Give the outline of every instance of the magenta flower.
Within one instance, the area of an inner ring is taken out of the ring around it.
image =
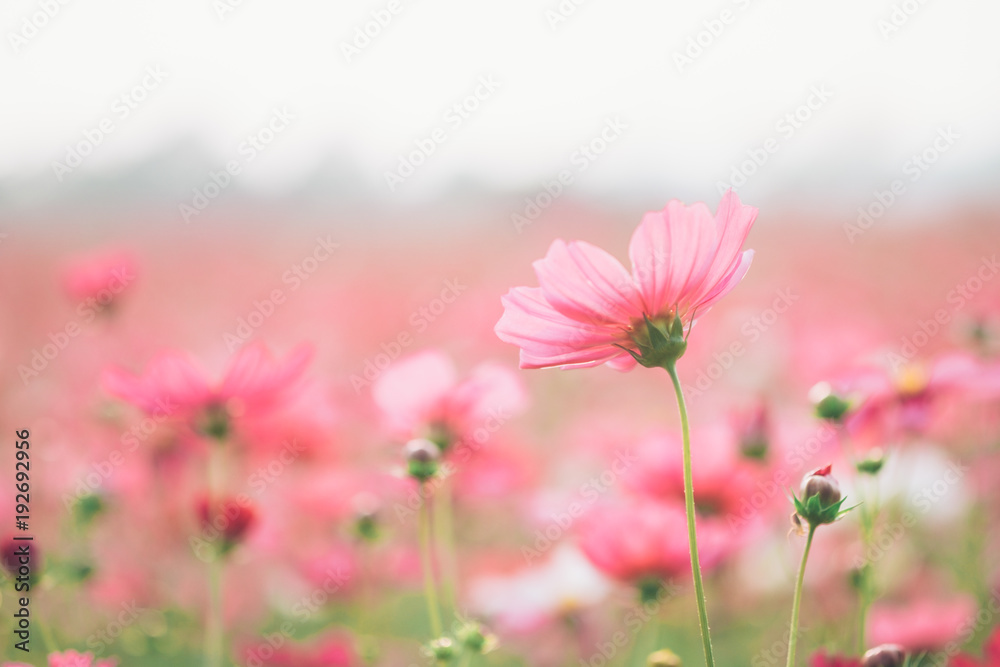
[[[545,258],[534,263],[540,287],[514,287],[502,300],[506,310],[494,329],[500,339],[519,346],[521,368],[586,367],[606,363],[622,370],[632,368],[637,361],[648,367],[674,362],[684,352],[685,329],[739,283],[749,268],[754,251],[740,251],[758,212],[756,208],[742,205],[737,195],[731,190],[724,195],[714,218],[702,202],[689,207],[674,199],[661,211],[647,213],[633,235],[628,249],[633,271],[629,272],[610,254],[585,242],[554,241]]]
[[[200,430],[216,437],[224,436],[229,430],[231,419],[248,413],[253,415],[282,406],[291,396],[313,354],[312,346],[300,345],[283,360],[276,361],[262,344],[252,344],[236,353],[220,381],[213,382],[183,354],[171,351],[162,353],[150,361],[143,375],[135,376],[114,367],[104,372],[103,384],[110,393],[134,405],[147,414],[160,418],[175,417],[188,419]]]

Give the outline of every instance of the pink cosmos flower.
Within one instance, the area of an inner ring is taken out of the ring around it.
[[[871,645],[890,643],[898,644],[913,652],[938,650],[959,636],[964,625],[976,615],[977,605],[973,599],[965,596],[946,600],[918,599],[902,605],[878,604],[872,607],[868,621],[868,634]]]
[[[743,508],[771,475],[768,468],[742,455],[736,433],[724,424],[702,427],[696,436],[699,447],[693,451],[693,490],[697,511],[703,516],[739,517]],[[682,503],[684,498],[682,453],[679,438],[667,432],[657,431],[644,436],[636,445],[636,464],[629,467],[623,477],[623,483],[630,491],[661,500]],[[783,500],[780,493],[773,493],[778,501]]]
[[[684,505],[659,502],[641,498],[630,498],[598,505],[579,521],[579,542],[581,550],[598,569],[611,578],[630,583],[641,583],[645,580],[655,579],[668,581],[689,574],[691,567]],[[699,549],[702,567],[709,570],[721,561],[731,541],[726,530],[713,524],[699,525]]]
[[[996,394],[989,389],[989,378],[982,365],[974,356],[963,353],[948,353],[925,363],[914,361],[898,364],[893,368],[870,367],[856,369],[834,383],[834,389],[849,400],[857,401],[857,407],[848,413],[846,425],[853,437],[863,445],[881,445],[909,436],[926,434],[940,415],[944,403],[950,399],[990,397]]]
[[[373,387],[373,398],[386,420],[389,429],[401,438],[426,437],[446,446],[468,437],[477,437],[479,431],[491,433],[509,419],[524,409],[526,402],[526,393],[520,378],[501,364],[486,362],[476,366],[465,380],[459,380],[453,362],[443,353],[436,350],[426,350],[397,361],[380,376]]]
[[[160,418],[175,416],[192,421],[197,428],[216,436],[225,435],[232,418],[248,413],[256,415],[279,406],[289,399],[313,354],[312,347],[304,344],[297,347],[283,361],[275,361],[263,344],[254,343],[236,352],[220,382],[212,382],[183,354],[171,351],[162,353],[150,361],[143,375],[135,376],[116,368],[108,369],[103,375],[103,384],[110,393],[134,405],[147,414]]]
[[[737,195],[731,190],[724,195],[714,218],[702,202],[689,207],[674,199],[662,211],[646,213],[632,237],[629,248],[632,270],[630,274],[610,253],[584,242],[554,241],[545,258],[534,263],[540,287],[514,287],[503,297],[504,313],[494,330],[501,340],[520,346],[520,367],[528,369],[555,367],[587,367],[606,363],[618,369],[630,369],[636,364],[632,354],[655,342],[655,332],[648,331],[651,324],[668,331],[676,320],[689,329],[697,316],[704,313],[742,280],[752,262],[753,250],[740,251],[756,217],[758,209],[742,205]]]
[[[130,252],[123,251],[111,251],[78,261],[67,267],[63,275],[63,285],[66,292],[73,300],[83,303],[97,311],[112,308],[115,302],[135,281],[137,262]]]

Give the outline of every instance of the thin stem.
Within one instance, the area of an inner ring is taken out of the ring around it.
[[[437,596],[435,579],[433,569],[433,559],[431,533],[431,520],[432,516],[431,497],[432,490],[424,483],[422,492],[423,500],[419,510],[419,533],[421,556],[424,579],[425,594],[432,630],[435,638],[442,637],[443,629]]]
[[[457,611],[457,564],[454,535],[453,512],[453,497],[450,480],[446,480],[439,488],[440,496],[436,505],[437,515],[439,544],[441,557],[441,576],[443,592],[446,603],[451,607],[452,611]]]
[[[223,556],[216,547],[208,565],[208,582],[209,604],[207,614],[205,632],[205,667],[221,667],[223,663],[224,643],[224,628],[222,588],[223,568]],[[213,522],[223,482],[222,458],[224,442],[209,442],[208,477],[208,490],[209,520]]]
[[[222,614],[222,558],[220,554],[214,554],[213,559],[209,564],[209,610],[206,627],[206,666],[211,667],[220,667],[223,663],[223,646],[224,638]]]
[[[799,614],[800,605],[805,569],[812,542],[816,527],[811,525],[809,531],[804,551],[797,578],[793,601],[791,623],[789,633],[789,646],[787,663],[787,667],[795,667],[795,656],[798,636]]]
[[[684,490],[692,573],[699,615],[699,623],[707,667],[715,667],[709,627],[705,596],[697,545],[696,524],[691,457],[690,432],[687,411],[682,389],[674,365],[670,364],[665,368],[670,376],[675,390],[682,429],[684,481]]]
[[[51,629],[47,622],[42,618],[38,616],[37,621],[40,628],[43,639],[50,653],[60,651]]]

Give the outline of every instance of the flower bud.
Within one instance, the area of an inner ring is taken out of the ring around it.
[[[414,439],[407,443],[404,450],[407,462],[408,473],[417,480],[423,482],[437,474],[440,455],[440,449],[432,441],[425,439]]]
[[[843,503],[838,481],[830,475],[832,466],[828,465],[808,474],[803,478],[801,488],[802,498],[793,497],[793,502],[797,515],[809,525],[812,530],[823,524],[833,523],[849,510],[840,510]]]
[[[668,649],[661,649],[649,655],[647,659],[647,667],[682,667],[683,663],[677,655]]]
[[[226,554],[243,541],[250,529],[257,521],[257,515],[254,507],[243,499],[231,497],[212,502],[207,496],[202,496],[196,503],[196,512],[204,535],[217,542],[218,551],[222,554]]]
[[[810,473],[803,478],[801,490],[804,503],[813,496],[818,496],[822,507],[828,507],[841,499],[841,494],[839,484],[831,474],[832,465],[828,465]]]
[[[866,457],[855,464],[856,470],[861,474],[876,475],[882,468],[885,462],[885,456],[883,452],[880,448],[875,448],[870,451]]]
[[[465,649],[475,654],[484,654],[489,652],[495,648],[497,643],[496,637],[487,631],[478,623],[470,621],[465,623],[456,633],[457,639]]]
[[[447,637],[441,637],[430,642],[425,649],[426,654],[440,664],[446,664],[452,661],[456,655],[456,649],[453,641]]]
[[[905,660],[905,651],[901,646],[894,644],[885,644],[867,651],[862,660],[862,667],[903,667]]]
[[[841,422],[851,407],[850,401],[834,392],[829,383],[821,382],[814,386],[809,392],[809,399],[814,405],[816,417],[833,422]]]
[[[767,409],[762,403],[754,408],[752,412],[747,415],[744,422],[739,425],[739,445],[741,453],[746,458],[756,460],[766,460],[770,444],[770,421]]]
[[[375,495],[368,492],[363,492],[354,497],[352,501],[355,522],[354,527],[356,534],[365,541],[373,541],[378,537],[379,531],[378,518],[379,500]]]

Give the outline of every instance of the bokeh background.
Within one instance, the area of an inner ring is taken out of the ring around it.
[[[807,470],[834,459],[853,490],[852,449],[823,430],[808,401],[810,387],[874,367],[898,382],[899,360],[927,369],[944,355],[969,354],[989,377],[1000,318],[996,255],[1000,240],[1000,46],[995,38],[1000,6],[984,1],[886,0],[794,5],[757,0],[697,4],[558,0],[485,4],[442,0],[364,2],[181,0],[170,2],[12,0],[0,6],[0,351],[4,432],[31,429],[32,523],[45,564],[34,589],[32,653],[24,656],[5,636],[2,656],[41,665],[54,646],[119,657],[121,666],[199,664],[206,605],[204,563],[191,553],[206,465],[205,444],[168,418],[143,431],[143,413],[111,393],[102,378],[112,367],[138,374],[164,350],[180,350],[216,379],[239,352],[261,344],[282,359],[302,343],[313,349],[300,402],[255,431],[230,462],[228,490],[236,494],[293,439],[304,446],[254,500],[256,519],[228,561],[224,591],[227,658],[240,665],[423,664],[419,645],[430,637],[421,594],[415,518],[397,511],[414,490],[400,476],[404,440],[372,393],[385,372],[428,350],[448,357],[463,378],[484,362],[500,364],[522,385],[523,396],[453,481],[457,551],[455,610],[498,633],[500,649],[478,660],[491,665],[640,664],[654,647],[669,646],[689,664],[700,664],[694,604],[684,575],[653,623],[632,633],[635,593],[579,554],[585,521],[557,529],[536,558],[524,555],[620,451],[677,429],[668,379],[652,371],[517,371],[517,351],[494,337],[501,295],[514,285],[536,285],[531,266],[556,238],[588,240],[625,259],[629,236],[643,214],[675,198],[715,206],[729,187],[761,212],[747,244],[758,253],[746,282],[700,321],[681,369],[697,434],[718,446],[700,464],[724,477],[764,410],[773,457],[744,491],[784,470],[793,487]],[[994,627],[998,496],[987,480],[996,468],[996,382],[986,379],[935,415],[934,428],[884,433],[864,446],[894,451],[877,484],[885,531],[908,510],[921,519],[876,560],[879,596],[868,634],[903,642],[947,626],[921,652],[955,641],[975,653]],[[783,664],[791,583],[802,542],[787,536],[789,507],[782,493],[770,498],[753,532],[729,527],[727,555],[710,577],[711,608],[723,664]],[[860,548],[857,522],[846,521],[818,542],[804,611],[805,649],[855,655],[856,596],[850,574]],[[957,461],[973,470],[923,510],[916,497]],[[381,510],[378,540],[357,536],[358,510],[374,496]],[[305,615],[297,604],[324,588],[331,563],[348,578]],[[615,503],[638,483],[614,479],[593,506]],[[14,453],[5,454],[3,502],[14,508]],[[103,268],[127,276],[101,307]],[[623,626],[630,639],[607,656],[600,649]],[[2,594],[5,631],[15,604],[9,580]],[[418,388],[435,380],[417,372],[407,380]]]

